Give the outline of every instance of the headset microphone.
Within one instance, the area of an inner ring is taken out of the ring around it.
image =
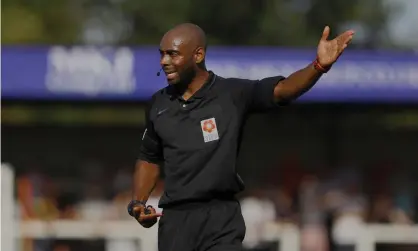
[[[161,71],[164,69],[162,67],[157,73],[156,75],[159,76],[161,75]]]

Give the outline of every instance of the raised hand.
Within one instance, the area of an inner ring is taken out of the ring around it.
[[[318,46],[317,51],[318,62],[325,68],[330,67],[333,63],[337,61],[337,60],[344,50],[352,40],[354,33],[353,29],[346,31],[335,38],[329,41],[328,38],[330,33],[330,29],[327,25],[324,30]]]

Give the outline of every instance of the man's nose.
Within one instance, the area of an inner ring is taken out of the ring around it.
[[[171,57],[168,55],[166,54],[162,56],[160,62],[161,65],[163,66],[171,64]]]

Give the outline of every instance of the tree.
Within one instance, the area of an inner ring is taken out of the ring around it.
[[[210,44],[237,45],[306,46],[315,46],[325,25],[331,26],[332,36],[346,26],[356,25],[365,31],[365,45],[376,46],[382,43],[381,34],[385,29],[388,12],[380,0],[361,1],[357,0],[252,0],[230,1],[217,0],[203,1],[181,0],[177,1],[167,0],[111,0],[97,1],[79,0],[35,0],[31,1],[19,0],[4,0],[2,13],[3,29],[3,44],[18,44],[22,43],[37,44],[71,44],[94,43],[98,42],[114,44],[145,45],[151,44],[156,45],[166,31],[175,25],[184,22],[193,22],[202,27],[207,33]],[[105,38],[101,38],[98,34],[102,34]]]

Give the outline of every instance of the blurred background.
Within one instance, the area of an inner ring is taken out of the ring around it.
[[[331,26],[332,37],[347,29],[353,29],[357,32],[350,47],[333,68],[311,91],[292,105],[274,113],[251,116],[246,127],[238,169],[247,187],[246,191],[239,195],[247,227],[245,246],[248,251],[283,251],[284,233],[294,233],[297,245],[285,249],[309,251],[359,250],[355,243],[364,236],[367,226],[392,227],[398,236],[410,236],[416,243],[389,243],[390,238],[373,242],[367,250],[418,250],[418,134],[418,0],[255,0],[228,1],[154,0],[3,0],[1,14],[2,69],[1,132],[1,161],[13,171],[13,185],[7,186],[6,176],[2,174],[2,251],[153,251],[141,246],[142,229],[126,214],[126,206],[131,198],[132,175],[144,127],[144,110],[152,93],[165,86],[165,80],[156,76],[159,66],[158,44],[163,34],[175,25],[184,22],[194,22],[206,30],[210,46],[207,54],[208,68],[221,76],[257,79],[274,75],[287,75],[314,60],[316,46],[325,25]],[[39,228],[25,235],[25,222],[51,223],[64,221],[96,223],[101,222],[124,222],[134,228],[122,228],[121,236],[133,229],[139,239],[105,238],[99,235],[88,238],[82,225],[58,227],[57,231],[73,230],[67,234]],[[13,226],[5,224],[5,206],[14,214],[18,236],[13,240],[14,249],[10,250],[5,241]],[[163,175],[150,200],[156,206],[164,187]],[[6,199],[8,194],[13,195],[13,206]],[[155,226],[151,236],[156,240]]]

